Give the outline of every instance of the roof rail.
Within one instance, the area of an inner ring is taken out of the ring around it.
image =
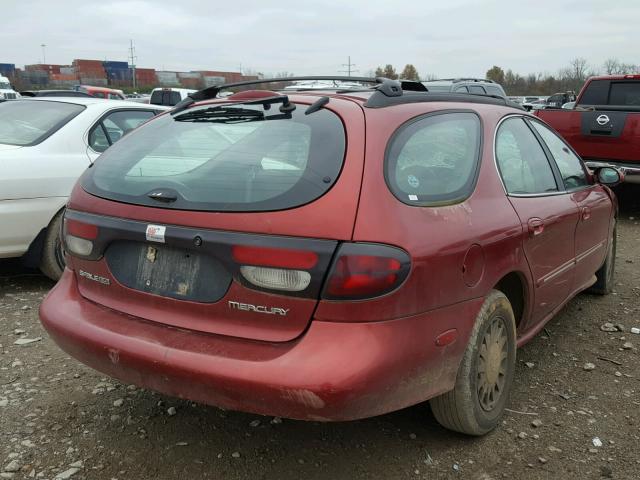
[[[417,81],[403,80],[394,80],[383,77],[362,77],[340,76],[303,76],[299,77],[291,77],[264,79],[238,82],[209,87],[190,94],[173,108],[172,115],[187,108],[192,104],[196,102],[216,98],[219,92],[231,88],[258,85],[269,83],[277,83],[314,80],[323,80],[353,82],[367,83],[374,84],[373,89],[385,96],[389,97],[402,95],[403,91],[418,91],[425,92],[429,90],[421,83]]]
[[[464,81],[483,82],[492,83],[496,83],[494,80],[471,77],[458,77],[456,78],[448,78],[429,80],[426,82],[437,81],[450,81],[455,83]]]

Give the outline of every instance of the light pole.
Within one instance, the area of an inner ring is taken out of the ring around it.
[[[42,63],[45,64],[46,64],[46,59],[45,52],[46,44],[42,43],[44,44],[41,44],[42,52]]]

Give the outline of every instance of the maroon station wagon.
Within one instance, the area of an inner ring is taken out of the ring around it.
[[[617,203],[609,187],[621,181],[621,173],[609,166],[590,173],[569,145],[544,123],[505,100],[482,95],[431,93],[421,83],[361,79],[374,85],[360,89],[289,92],[253,90],[218,99],[219,86],[197,92],[168,113],[156,117],[107,150],[76,184],[65,213],[63,233],[68,268],[40,307],[41,322],[61,348],[84,363],[110,376],[170,395],[231,409],[290,418],[326,421],[357,419],[381,414],[429,400],[436,419],[447,428],[478,436],[494,428],[502,415],[514,377],[516,349],[531,339],[573,296],[586,289],[602,294],[611,291],[615,256]]]

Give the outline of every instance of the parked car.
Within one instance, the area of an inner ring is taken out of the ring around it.
[[[564,92],[556,93],[552,95],[547,98],[546,103],[547,107],[557,108],[561,108],[564,104],[575,101],[576,97],[575,92],[571,91],[567,91],[569,92]]]
[[[348,420],[382,414],[428,400],[437,420],[450,429],[474,435],[484,434],[499,424],[514,377],[517,347],[527,343],[577,293],[588,288],[603,295],[613,288],[617,203],[609,187],[620,180],[619,171],[606,167],[591,175],[571,148],[544,123],[502,98],[423,92],[409,82],[383,81],[370,90],[349,93],[245,91],[220,100],[218,88],[205,89],[144,125],[105,152],[78,181],[65,212],[63,234],[68,263],[63,276],[41,305],[40,320],[53,339],[69,354],[105,374],[168,394],[230,409],[308,420]]]
[[[58,279],[64,267],[64,259],[58,234],[65,205],[74,183],[83,171],[108,147],[141,123],[164,109],[119,101],[104,101],[93,98],[65,98],[53,99],[45,97],[0,103],[0,163],[2,167],[0,178],[0,222],[12,228],[0,228],[0,258],[23,257],[27,265],[38,267],[50,278]]]
[[[0,101],[9,100],[14,100],[20,98],[20,94],[14,90],[8,78],[0,75]]]
[[[93,97],[87,93],[79,91],[73,90],[29,90],[20,92],[22,97],[85,97]]]
[[[472,78],[458,78],[454,79],[445,79],[426,81],[422,82],[430,92],[443,92],[468,93],[488,95],[496,95],[506,98],[506,94],[501,85],[492,80]]]
[[[640,75],[614,75],[593,77],[588,79],[579,94],[573,109],[569,111],[561,110],[556,111],[550,110],[540,111],[535,114],[548,123],[563,136],[584,159],[590,168],[595,169],[604,166],[615,166],[624,172],[626,182],[640,184]]]
[[[108,99],[113,100],[125,100],[124,94],[122,90],[103,87],[83,85],[74,86],[74,90],[85,93],[96,98]]]
[[[156,88],[152,90],[149,103],[155,105],[174,106],[186,98],[191,93],[197,92],[196,90],[180,88],[170,88],[165,87],[161,88]]]
[[[545,98],[541,98],[543,99],[540,99],[524,103],[522,104],[523,108],[528,111],[545,109],[548,106],[547,101]]]

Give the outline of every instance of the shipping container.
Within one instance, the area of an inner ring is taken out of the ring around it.
[[[179,86],[180,84],[177,76],[177,72],[165,71],[156,71],[157,82],[161,86]]]
[[[13,77],[15,74],[15,64],[5,63],[0,63],[0,75],[7,77]]]
[[[109,68],[120,69],[126,69],[129,67],[128,62],[116,61],[104,61],[103,63],[102,61],[102,65],[105,69]]]
[[[60,74],[65,75],[76,75],[76,71],[75,67],[71,66],[61,66],[60,69]]]
[[[33,64],[29,65],[25,65],[25,71],[42,71],[47,72],[50,74],[57,74],[61,73],[60,68],[61,70],[62,65],[48,64]]]
[[[180,79],[201,79],[202,77],[201,73],[199,72],[178,72],[177,74]]]
[[[203,81],[202,78],[198,77],[199,78],[180,78],[180,83],[182,87],[190,89],[197,89],[195,90],[201,89],[203,85]]]
[[[106,78],[96,77],[80,76],[80,84],[84,85],[95,86],[103,86],[103,87],[107,86],[107,80]]]
[[[203,76],[203,83],[205,88],[207,88],[213,86],[221,85],[228,82],[226,82],[224,77],[220,76],[212,76],[206,75],[208,76]]]
[[[48,85],[49,81],[49,73],[42,71],[21,71],[20,76],[23,83],[29,86],[40,86],[40,87]]]

